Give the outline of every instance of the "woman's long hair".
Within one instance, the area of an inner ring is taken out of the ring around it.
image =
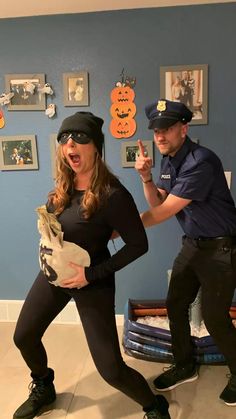
[[[88,219],[106,200],[107,198],[112,184],[117,181],[117,177],[111,172],[103,161],[99,153],[96,153],[94,168],[89,188],[85,192],[81,204],[84,218]],[[75,174],[67,162],[62,152],[62,148],[59,144],[57,148],[56,157],[56,173],[55,188],[48,196],[49,204],[52,204],[53,208],[53,212],[57,215],[59,215],[69,203],[74,190],[74,186]]]

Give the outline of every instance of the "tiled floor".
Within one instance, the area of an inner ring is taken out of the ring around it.
[[[44,341],[47,349],[50,365],[56,372],[55,383],[58,395],[56,403],[51,410],[40,415],[45,419],[122,419],[141,419],[143,415],[139,405],[106,384],[98,374],[88,351],[84,335],[81,326],[52,324],[45,335]],[[180,386],[171,392],[165,393],[170,403],[171,419],[236,419],[236,407],[228,407],[219,400],[218,396],[227,381],[226,374],[228,369],[223,366],[201,366],[200,377],[197,381]],[[26,399],[28,392],[29,372],[12,341],[14,323],[0,323],[0,419],[12,419],[13,411]],[[162,371],[164,364],[139,360],[123,355],[129,365],[140,371],[148,380],[151,386],[154,377]],[[119,327],[120,337],[123,329]]]

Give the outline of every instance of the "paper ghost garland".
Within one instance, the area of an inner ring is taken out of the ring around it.
[[[50,118],[51,118],[55,115],[56,111],[56,105],[52,103],[50,104],[49,104],[45,112],[45,116],[46,115]]]
[[[49,95],[53,95],[53,93],[54,93],[52,88],[50,84],[49,83],[45,83],[43,87],[39,87],[38,90],[40,93]]]
[[[4,115],[1,109],[0,110],[0,128],[3,128],[5,125]]]
[[[9,104],[11,99],[14,95],[15,94],[11,92],[9,93],[2,93],[0,96],[0,105],[5,105]]]

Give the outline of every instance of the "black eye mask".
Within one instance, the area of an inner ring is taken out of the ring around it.
[[[86,134],[79,132],[71,131],[73,132],[66,132],[62,133],[58,140],[59,144],[66,144],[67,142],[70,138],[77,143],[82,144],[87,144],[91,142],[91,140]]]

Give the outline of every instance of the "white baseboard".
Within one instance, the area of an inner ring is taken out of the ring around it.
[[[18,318],[21,309],[24,302],[23,300],[0,300],[0,322],[16,322]],[[62,324],[81,324],[80,319],[75,303],[71,300],[58,316],[54,319],[53,323]],[[116,315],[116,322],[118,326],[122,326],[124,322],[123,315]]]

